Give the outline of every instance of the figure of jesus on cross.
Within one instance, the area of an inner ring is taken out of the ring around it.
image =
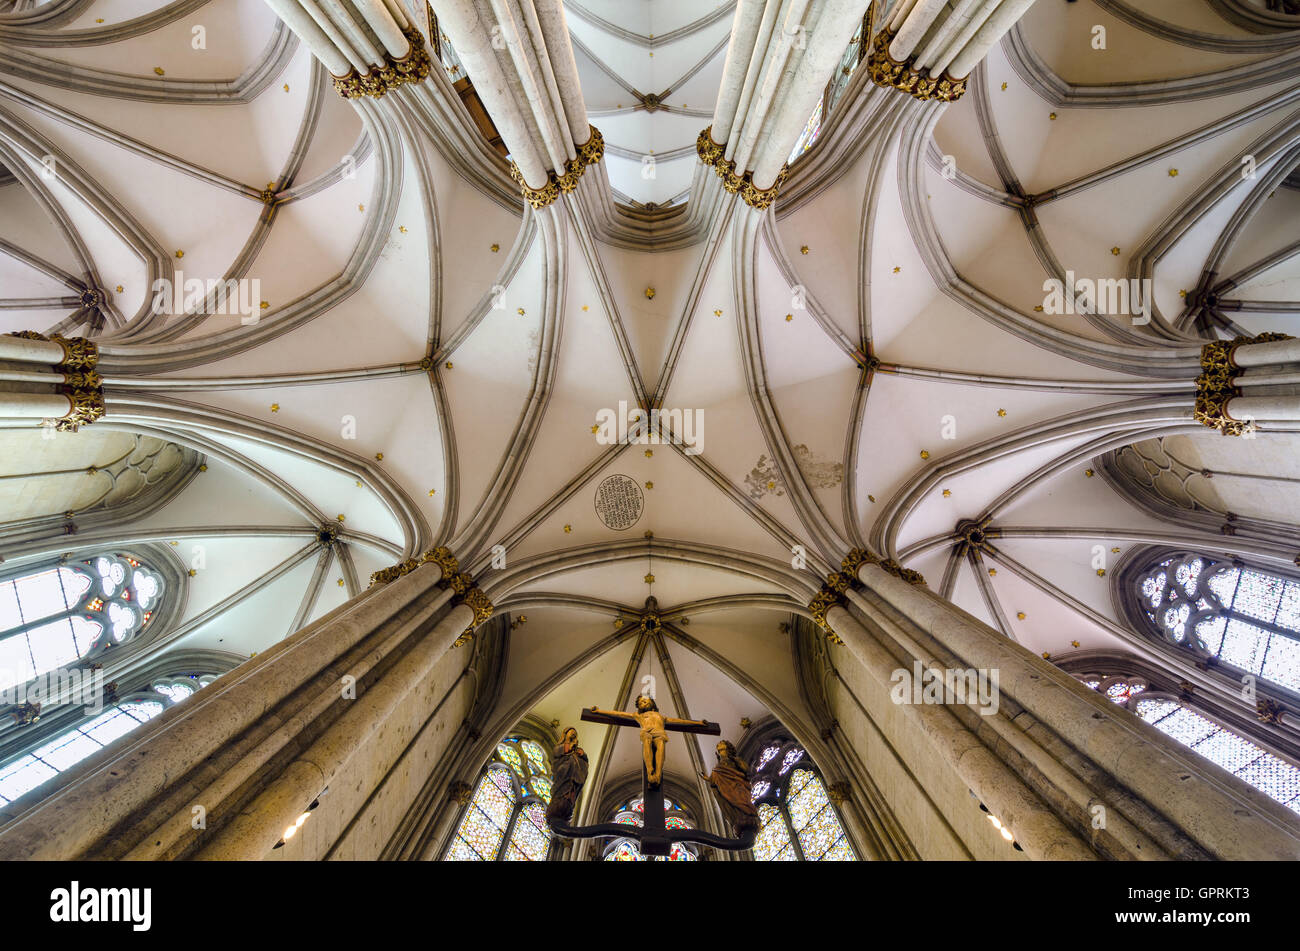
[[[661,785],[668,731],[720,735],[720,727],[715,723],[664,717],[659,711],[655,700],[647,695],[637,697],[635,713],[601,710],[594,706],[583,712],[581,716],[583,720],[621,726],[639,725],[647,788],[657,788]]]
[[[557,835],[567,838],[635,838],[644,856],[668,856],[674,842],[695,842],[730,851],[750,849],[758,828],[756,824],[745,828],[737,838],[729,839],[699,829],[677,827],[667,828],[664,815],[664,796],[659,792],[662,782],[668,731],[720,736],[721,726],[708,720],[698,721],[664,717],[653,698],[644,695],[637,698],[635,713],[602,710],[594,706],[581,711],[580,720],[615,726],[636,726],[640,728],[643,758],[642,822],[639,827],[616,823],[601,823],[577,827],[568,826],[568,819],[557,815],[547,817],[550,828]]]

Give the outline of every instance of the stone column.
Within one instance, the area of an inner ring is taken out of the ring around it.
[[[919,99],[953,101],[964,93],[969,74],[995,43],[999,41],[1026,12],[1035,0],[906,0],[900,3],[884,28],[873,40],[868,62],[869,74],[878,85],[900,89]]]
[[[330,782],[373,789],[386,779],[349,766],[400,703],[406,711],[430,701],[414,691],[435,664],[491,614],[492,607],[446,549],[439,549],[374,575],[369,590],[227,674],[208,687],[138,728],[128,739],[72,768],[58,791],[46,798],[19,800],[0,811],[14,820],[0,830],[1,859],[264,857]],[[202,806],[204,824],[195,829],[195,806]]]
[[[564,10],[560,0],[533,0],[541,29],[547,55],[556,80],[570,137],[575,146],[589,141],[591,130]]]
[[[733,20],[730,43],[727,51],[718,98],[716,102],[712,128],[715,141],[722,142],[728,141],[744,85],[766,7],[765,0],[739,0]]]
[[[249,804],[196,854],[195,858],[210,860],[246,860],[263,858],[312,801],[335,780],[397,705],[423,679],[474,620],[474,611],[462,603],[448,611],[419,643],[352,704],[309,748],[293,761]]]
[[[979,62],[1025,13],[1036,0],[1005,0],[988,18],[947,67],[947,71],[957,78],[966,78]]]
[[[63,362],[65,350],[57,341],[40,338],[34,338],[5,334],[0,336],[0,360],[5,360],[53,366]]]
[[[1289,338],[1265,342],[1253,343],[1243,343],[1232,350],[1232,361],[1235,366],[1244,369],[1254,367],[1284,365],[1290,364],[1300,369],[1300,338]]]
[[[860,0],[822,0],[818,18],[808,33],[802,53],[783,78],[785,87],[779,104],[767,121],[752,163],[754,186],[760,189],[772,187],[785,164],[791,150],[806,124],[849,42],[861,23],[868,4]]]
[[[944,706],[936,704],[900,704],[905,716],[914,722],[948,765],[1006,826],[1014,831],[1017,841],[1032,859],[1095,860],[1097,854],[1074,833],[999,759]],[[831,607],[825,618],[848,649],[864,666],[883,691],[890,691],[899,663],[844,607]]]
[[[1041,774],[1034,787],[1041,794],[1080,806],[1078,794],[1056,778],[1063,755],[1076,762],[1072,769],[1090,796],[1149,838],[1179,853],[1199,849],[1219,859],[1291,859],[1300,858],[1300,816],[1095,693],[1072,677],[921,586],[904,580],[868,559],[852,566],[862,589],[847,591],[848,600],[893,639],[898,651],[870,662],[898,667],[899,654],[929,662],[937,649],[942,665],[997,672],[1001,704],[988,733],[1017,750],[1027,765]],[[1078,834],[1062,840],[1056,826],[1038,817],[985,754],[975,753],[974,768],[962,765],[970,742],[941,718],[931,713],[930,737],[977,794],[995,807],[1016,811],[1002,816],[1026,851],[1071,850]],[[854,628],[849,612],[832,608],[825,617],[851,651],[861,636],[861,624]],[[1024,831],[1015,824],[1020,813],[1032,821]]]
[[[533,189],[542,189],[547,183],[548,162],[542,140],[530,122],[531,116],[521,86],[517,91],[518,77],[509,78],[492,45],[493,35],[501,35],[501,27],[486,4],[481,6],[469,0],[433,0],[432,4],[441,28],[450,38],[468,73],[473,79],[474,87],[502,137],[526,184]]]
[[[353,4],[362,15],[365,21],[384,45],[387,52],[396,59],[406,58],[410,51],[410,43],[403,35],[399,24],[380,0],[352,0]]]

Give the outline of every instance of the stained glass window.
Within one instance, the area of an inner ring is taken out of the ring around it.
[[[4,805],[26,794],[161,713],[168,707],[186,698],[215,679],[213,675],[193,675],[159,681],[130,699],[105,707],[87,716],[84,722],[65,732],[60,733],[29,752],[12,760],[0,768],[0,805]]]
[[[90,656],[135,637],[149,624],[165,591],[160,575],[133,558],[115,554],[102,554],[85,559],[29,568],[0,582],[0,690],[16,687],[56,670],[80,664]]]
[[[1269,753],[1235,732],[1194,711],[1173,696],[1153,693],[1139,678],[1127,677],[1096,678],[1087,676],[1079,678],[1092,689],[1101,689],[1112,701],[1125,707],[1177,741],[1222,767],[1295,811],[1300,813],[1300,768]]]
[[[608,861],[698,861],[695,845],[687,843],[674,843],[668,856],[644,856],[635,839],[613,839],[605,848],[603,859]],[[615,810],[613,821],[619,824],[639,827],[643,826],[644,802],[638,797],[625,803]],[[664,825],[670,829],[690,829],[695,827],[688,814],[679,806],[666,797],[664,803]]]
[[[532,740],[509,736],[501,742],[474,788],[443,858],[447,861],[544,861],[549,848],[551,833],[545,821],[545,809],[551,794],[550,766],[544,747]]]
[[[753,847],[754,856],[757,861],[857,861],[856,855],[845,831],[834,802],[815,765],[807,758],[805,750],[791,739],[766,746],[760,756],[752,789],[753,798],[759,810],[760,828]]]
[[[1136,579],[1136,592],[1151,631],[1167,641],[1202,656],[1216,657],[1220,662],[1292,690],[1300,691],[1300,581],[1237,562],[1228,562],[1193,553],[1184,553],[1163,559]]]

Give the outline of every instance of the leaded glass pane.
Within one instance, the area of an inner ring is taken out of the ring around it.
[[[1202,620],[1196,626],[1196,632],[1207,650],[1216,655],[1220,652],[1224,633],[1227,623],[1227,617],[1217,616]]]
[[[1295,631],[1300,631],[1300,584],[1289,582],[1280,603],[1277,615],[1274,624]]]
[[[814,144],[820,133],[824,104],[824,96],[818,103],[813,113],[807,121],[786,162],[791,164]]]
[[[1207,581],[1207,585],[1220,602],[1226,606],[1231,606],[1234,594],[1240,574],[1240,570],[1236,568],[1228,568],[1214,573]]]
[[[103,745],[107,745],[116,739],[130,732],[138,725],[139,721],[120,708],[113,708],[81,728],[84,733]]]
[[[1279,801],[1290,805],[1300,794],[1300,769],[1262,750],[1241,736],[1170,700],[1141,700],[1137,703],[1139,715],[1167,734]]]
[[[57,770],[64,771],[84,758],[103,748],[101,743],[78,731],[74,731],[62,735],[34,750],[32,754]]]
[[[0,771],[0,798],[9,803],[30,791],[57,774],[57,770],[29,755],[21,758]]]
[[[1136,583],[1146,611],[1163,635],[1177,643],[1206,650],[1229,665],[1293,689],[1300,689],[1300,639],[1285,637],[1280,631],[1300,633],[1300,583],[1265,571],[1216,563],[1204,556],[1171,557]],[[1195,639],[1188,636],[1188,626],[1194,623]],[[1173,584],[1166,589],[1166,580],[1172,572]]]
[[[0,642],[0,689],[6,689],[31,680],[35,678],[36,672],[32,659],[27,637],[21,634],[12,636]]]
[[[498,745],[497,751],[502,760],[506,762],[515,772],[522,779],[527,777],[522,763],[522,759],[515,744],[507,742]]]
[[[444,858],[448,861],[484,861],[483,857],[458,833]]]
[[[1270,636],[1266,654],[1261,670],[1261,676],[1279,683],[1291,685],[1300,684],[1300,642],[1280,634],[1274,634]]]
[[[68,568],[59,567],[18,579],[14,582],[21,614],[21,623],[30,623],[70,609],[89,585],[89,580]]]
[[[1168,632],[1178,641],[1182,641],[1185,636],[1186,623],[1190,615],[1191,607],[1187,602],[1170,606],[1161,613],[1161,622]]]
[[[1137,704],[1137,714],[1150,723],[1154,724],[1180,707],[1176,701],[1162,700],[1140,700]]]
[[[1262,659],[1263,649],[1268,639],[1268,632],[1243,621],[1231,619],[1228,623],[1219,655],[1223,661],[1252,673],[1258,673]]]
[[[605,861],[638,861],[642,859],[636,845],[628,841],[622,841],[605,856]]]
[[[484,860],[494,860],[497,854],[503,835],[503,830],[492,822],[484,812],[478,808],[475,806],[468,809],[458,831],[458,835],[471,845]],[[488,785],[479,788],[494,788]]]
[[[1158,728],[1183,744],[1191,746],[1203,739],[1219,728],[1214,723],[1183,707],[1180,707],[1154,724]]]
[[[192,694],[194,688],[181,684],[154,684],[153,689],[166,696],[174,703],[183,700]]]
[[[1182,588],[1185,594],[1190,597],[1195,594],[1198,579],[1204,563],[1199,557],[1190,563],[1179,565],[1176,570],[1175,577],[1177,582]]]
[[[1283,802],[1289,802],[1300,794],[1300,770],[1270,754],[1265,753],[1237,774],[1244,780],[1260,789],[1273,798]]]
[[[857,858],[852,849],[846,836],[842,836],[839,840],[824,853],[821,859],[823,861],[857,861]]]
[[[549,775],[545,753],[540,745],[531,740],[522,740],[520,745],[529,762],[530,769],[534,774]]]
[[[792,826],[797,833],[804,828],[823,807],[829,803],[824,787],[819,779],[811,771],[798,770],[792,779],[789,789],[789,797],[786,807],[790,816]]]
[[[0,800],[9,801],[28,792],[106,746],[114,740],[130,732],[141,723],[162,712],[166,705],[157,701],[128,701],[109,708],[93,719],[49,740],[37,749],[0,770]]]
[[[518,855],[507,854],[507,860],[543,861],[546,855],[551,835],[545,823],[543,807],[536,803],[529,803],[521,810],[511,834],[511,845]]]
[[[1272,621],[1276,613],[1281,599],[1284,583],[1282,579],[1247,570],[1243,571],[1231,609],[1263,621]]]
[[[777,860],[783,850],[792,853],[785,858],[792,861],[795,857],[790,846],[789,832],[780,810],[771,805],[764,804],[759,806],[760,829],[753,846],[754,858],[760,861]]]
[[[1238,773],[1248,765],[1263,755],[1264,751],[1240,737],[1224,729],[1219,729],[1192,747],[1196,752],[1234,773]]]
[[[777,745],[773,745],[766,748],[761,755],[755,768],[757,771],[761,771],[779,752],[781,748]]]
[[[490,770],[487,777],[480,784],[480,788],[474,798],[474,804],[479,808],[498,826],[503,830],[507,825],[514,808],[513,790],[509,785],[508,777],[503,776],[503,770]],[[505,788],[501,788],[504,780]]]
[[[806,860],[820,861],[833,844],[843,837],[843,830],[833,809],[828,802],[813,818],[807,826],[798,832],[799,841]]]
[[[797,762],[803,757],[804,751],[799,748],[795,748],[786,753],[779,771],[779,775],[784,775]]]
[[[1141,685],[1135,685],[1125,681],[1120,681],[1107,688],[1105,692],[1108,697],[1114,702],[1118,704],[1122,704],[1144,689]]]

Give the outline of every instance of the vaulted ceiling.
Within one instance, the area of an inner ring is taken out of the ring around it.
[[[0,332],[56,329],[98,337],[109,400],[107,418],[78,434],[3,433],[3,520],[95,504],[88,480],[8,488],[12,475],[103,466],[125,453],[147,483],[192,459],[197,470],[128,530],[171,543],[195,570],[174,646],[219,648],[247,657],[344,602],[373,571],[437,544],[449,544],[515,625],[494,725],[504,730],[525,714],[567,722],[584,706],[621,704],[653,674],[666,712],[721,721],[725,737],[771,713],[809,741],[816,716],[794,670],[789,622],[851,546],[865,544],[923,573],[933,589],[1038,653],[1145,649],[1120,620],[1093,546],[1114,566],[1135,546],[1177,541],[1188,534],[1115,487],[1155,473],[1117,451],[1132,442],[1157,469],[1177,455],[1176,505],[1296,522],[1296,436],[1280,431],[1229,441],[1189,419],[1199,345],[1212,334],[1287,329],[1300,310],[1300,191],[1284,182],[1300,161],[1296,30],[1237,25],[1248,0],[1039,2],[978,69],[967,95],[950,107],[922,106],[857,74],[766,216],[728,203],[687,243],[603,241],[571,211],[543,222],[522,206],[498,158],[456,144],[432,109],[347,104],[262,2],[54,1],[0,15]],[[589,0],[565,5],[588,109],[607,142],[603,173],[619,203],[689,205],[709,185],[693,149],[716,99],[733,4]],[[1152,280],[1154,316],[1147,326],[1043,312],[1044,280],[1066,274]],[[258,280],[255,318],[153,315],[154,280],[185,276]],[[601,413],[651,396],[694,419],[697,454],[680,445],[601,445],[593,431]],[[644,644],[623,631],[652,595],[682,636]],[[969,554],[955,545],[966,520],[1002,529],[992,548]],[[635,770],[634,738],[624,736],[609,755],[609,778]],[[640,515],[620,521],[600,488],[613,476]],[[65,551],[58,539],[10,547],[9,561]],[[1295,552],[1257,543],[1252,556],[1285,564]],[[793,460],[800,477],[788,483],[776,455]],[[431,95],[457,102],[444,75]],[[1202,292],[1231,278],[1211,307]],[[1211,470],[1198,495],[1186,479]]]

